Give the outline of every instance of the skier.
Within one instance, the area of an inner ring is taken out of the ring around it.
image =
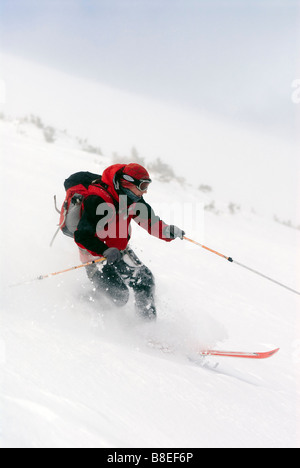
[[[129,298],[129,286],[133,290],[135,298],[135,304],[138,314],[147,319],[156,319],[156,311],[154,294],[155,284],[153,274],[139,259],[128,245],[130,237],[130,223],[132,219],[151,234],[165,241],[169,242],[177,238],[183,239],[184,231],[173,225],[167,225],[156,215],[150,205],[145,202],[143,195],[147,193],[151,180],[148,172],[142,165],[132,163],[127,165],[117,164],[108,167],[99,179],[89,186],[88,195],[84,201],[82,215],[74,236],[75,241],[79,248],[81,261],[84,263],[92,261],[100,257],[105,257],[108,262],[99,270],[96,264],[86,267],[88,277],[95,287],[111,299],[116,306],[122,306],[126,304]]]

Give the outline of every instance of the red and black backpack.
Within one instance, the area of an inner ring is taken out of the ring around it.
[[[107,186],[101,180],[101,175],[88,172],[78,172],[73,174],[65,180],[64,185],[66,192],[66,197],[60,211],[57,209],[60,214],[60,216],[58,228],[50,244],[52,246],[57,234],[60,230],[67,236],[74,238],[74,234],[77,229],[83,210],[84,199],[92,193],[88,189],[93,187],[93,194],[95,194],[94,188],[97,188],[96,193],[108,202],[113,200],[106,190]],[[55,198],[55,205],[56,203],[56,196]]]
[[[73,237],[82,215],[82,207],[84,199],[88,196],[89,192],[88,191],[89,186],[93,183],[101,181],[101,176],[88,172],[77,172],[65,180],[64,185],[66,192],[66,197],[61,209],[60,216],[59,226],[62,232],[69,237]]]

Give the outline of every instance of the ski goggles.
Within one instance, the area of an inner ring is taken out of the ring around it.
[[[137,179],[131,176],[126,174],[122,174],[122,179],[123,179],[133,184],[142,192],[148,191],[147,190],[148,188],[151,182],[152,182],[151,179]]]

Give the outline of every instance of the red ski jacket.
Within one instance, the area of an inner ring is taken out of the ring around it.
[[[125,166],[121,164],[117,164],[109,167],[103,172],[102,176],[101,183],[89,185],[88,194],[84,201],[82,216],[74,236],[75,241],[79,247],[85,249],[95,256],[101,256],[107,248],[114,247],[124,251],[130,239],[130,224],[132,219],[145,229],[152,235],[168,242],[172,240],[164,236],[163,232],[167,226],[154,212],[150,205],[148,205],[142,197],[138,203],[133,203],[124,195],[119,195],[115,187],[114,180],[116,173]]]

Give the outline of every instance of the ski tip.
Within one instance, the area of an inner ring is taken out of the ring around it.
[[[230,351],[212,350],[200,351],[199,354],[203,356],[214,356],[233,357],[237,358],[256,359],[265,359],[269,358],[275,354],[280,350],[280,348],[276,348],[276,349],[264,352],[246,352]]]
[[[275,355],[280,349],[281,348],[277,348],[270,351],[258,353],[256,353],[256,358],[259,359],[266,359],[271,357]]]
[[[269,355],[270,357],[274,355],[275,354],[280,351],[280,348],[277,348],[269,352]]]

